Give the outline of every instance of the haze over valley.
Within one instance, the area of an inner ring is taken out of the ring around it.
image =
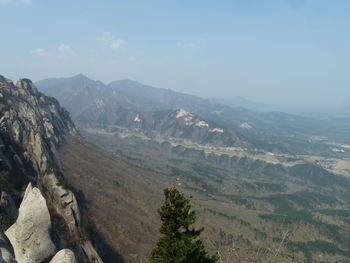
[[[350,177],[349,146],[349,123],[347,119],[332,119],[322,120],[276,112],[264,113],[256,112],[242,108],[233,108],[210,100],[165,89],[156,88],[129,80],[114,81],[107,85],[80,74],[71,78],[47,79],[36,83],[39,89],[48,95],[56,97],[70,112],[81,133],[85,138],[119,157],[125,156],[132,166],[154,176],[163,183],[173,184],[189,194],[195,196],[204,218],[210,218],[205,235],[218,245],[209,245],[214,250],[224,246],[226,252],[231,242],[225,241],[228,236],[244,247],[249,243],[249,251],[256,249],[263,243],[273,246],[285,231],[296,228],[301,224],[306,224],[301,232],[294,233],[293,246],[311,247],[296,256],[293,249],[285,251],[280,261],[306,257],[311,257],[322,251],[321,247],[331,245],[328,241],[327,227],[335,227],[324,225],[323,213],[346,213],[346,188],[341,189]],[[232,232],[211,222],[221,216],[224,224],[232,224]],[[325,238],[305,239],[304,234],[314,232],[315,228]],[[101,231],[109,233],[108,223],[101,227]],[[248,241],[239,240],[239,236],[249,236]],[[137,195],[134,189],[127,192],[132,196]],[[125,227],[131,232],[137,225]],[[265,261],[273,254],[266,253]],[[66,156],[78,155],[70,151]],[[278,228],[271,232],[267,227]],[[338,207],[332,212],[328,211],[332,207]],[[137,240],[133,240],[135,247],[139,244]],[[125,250],[115,245],[118,251]],[[249,252],[242,257],[248,259]],[[69,164],[74,166],[72,161],[68,159]],[[155,189],[149,189],[151,195]],[[333,197],[336,192],[340,197]],[[246,227],[238,227],[237,223]]]
[[[2,34],[0,47],[0,263],[281,263],[350,263],[350,138],[349,20],[350,1],[294,0],[243,1],[239,0],[203,1],[84,1],[0,0],[0,26]]]

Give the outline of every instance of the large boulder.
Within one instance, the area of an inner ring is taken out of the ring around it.
[[[15,263],[17,262],[14,257],[11,245],[9,243],[6,236],[5,235],[1,229],[0,232],[0,262],[5,263]]]
[[[29,184],[26,190],[21,204],[19,210],[19,215],[16,222],[5,233],[12,245],[14,250],[16,260],[20,263],[38,263],[42,262],[55,254],[56,248],[50,237],[51,225],[50,215],[46,203],[46,201],[38,188],[33,188],[31,184]]]
[[[76,263],[76,260],[74,254],[71,250],[67,249],[63,249],[58,252],[57,253],[50,262],[51,263]]]

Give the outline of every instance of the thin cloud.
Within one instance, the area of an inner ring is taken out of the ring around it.
[[[184,43],[180,42],[177,44],[178,47],[183,48],[187,48],[192,49],[197,47],[197,45],[195,43],[191,42]]]
[[[58,50],[61,54],[66,54],[73,53],[73,49],[68,45],[63,43],[59,45]]]
[[[32,50],[31,49],[31,53],[38,56],[48,56],[49,54],[50,53],[43,48],[37,48]]]
[[[112,50],[117,51],[121,48],[126,45],[126,41],[122,39],[115,38],[111,33],[112,32],[104,32],[100,38],[99,39],[100,42],[110,47]]]
[[[57,52],[50,52],[48,51],[44,48],[38,47],[40,48],[36,48],[30,51],[30,53],[36,56],[45,57],[53,59],[56,58],[60,58],[64,56],[64,55],[73,54],[75,54],[74,53],[73,49],[69,45],[62,43],[57,48]]]

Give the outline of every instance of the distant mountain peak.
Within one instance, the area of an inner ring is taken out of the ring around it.
[[[115,82],[125,83],[129,83],[142,85],[144,85],[139,82],[131,79],[126,79],[128,78],[124,79],[118,80]]]
[[[72,78],[71,76],[71,79],[82,80],[87,80],[92,81],[92,79],[88,78],[88,77],[81,73],[80,73],[76,75],[75,74]]]
[[[128,79],[120,79],[122,80],[118,80],[110,82],[107,86],[111,87],[112,88],[130,87],[136,88],[135,87],[139,88],[141,87],[145,87],[145,85],[138,82],[134,80]]]
[[[82,78],[88,78],[88,77],[81,73],[78,74],[73,76],[73,77]]]

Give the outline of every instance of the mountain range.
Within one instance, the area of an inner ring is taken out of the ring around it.
[[[51,79],[43,80],[36,83],[39,89],[47,94],[56,98],[69,110],[74,121],[81,123],[112,125],[124,125],[120,123],[126,110],[139,114],[150,115],[145,112],[152,112],[183,109],[202,118],[206,122],[211,121],[240,136],[243,141],[249,141],[251,145],[257,148],[263,147],[283,151],[294,148],[293,145],[302,145],[310,141],[310,137],[320,136],[325,137],[331,142],[346,143],[350,129],[350,119],[331,119],[321,120],[278,112],[255,112],[241,107],[233,108],[210,100],[165,89],[151,87],[131,80],[125,80],[115,81],[105,86],[101,81],[94,81],[80,74],[71,78]],[[300,153],[306,149],[299,148],[294,150]],[[314,147],[318,147],[316,140]],[[162,113],[153,115],[161,115]]]
[[[281,113],[259,113],[241,108],[233,108],[194,96],[146,86],[129,80],[118,81],[108,85],[79,75],[72,78],[40,81],[35,85],[28,79],[19,80],[16,85],[4,77],[0,77],[0,225],[1,259],[5,262],[68,262],[144,262],[157,237],[160,223],[156,212],[162,201],[162,189],[170,185],[175,186],[187,196],[192,196],[191,202],[198,215],[198,225],[204,227],[202,238],[207,250],[219,253],[223,262],[346,262],[350,259],[349,228],[350,146],[346,119],[318,120]],[[38,91],[36,87],[56,99]]]
[[[206,99],[169,90],[151,87],[129,80],[116,81],[106,85],[99,81],[93,81],[82,75],[70,78],[42,80],[36,84],[41,91],[58,99],[70,112],[82,135],[93,144],[80,142],[72,139],[60,149],[64,169],[71,184],[84,193],[96,228],[115,251],[119,251],[127,262],[138,262],[145,258],[155,238],[157,220],[155,212],[159,203],[159,193],[164,185],[175,185],[187,194],[194,197],[195,206],[202,218],[200,222],[205,228],[204,236],[209,250],[221,252],[223,259],[230,256],[230,248],[234,243],[239,251],[239,260],[269,262],[274,258],[279,262],[327,261],[332,262],[348,260],[348,202],[348,188],[350,172],[349,151],[349,119],[331,119],[321,120],[278,112],[256,112],[242,108],[234,108]],[[105,212],[116,218],[117,226],[102,217]],[[143,231],[146,240],[138,235],[139,231]],[[282,241],[283,251],[276,252]],[[283,243],[284,236],[288,234],[288,242]],[[98,150],[94,144],[107,151]],[[113,259],[113,252],[107,256]]]

